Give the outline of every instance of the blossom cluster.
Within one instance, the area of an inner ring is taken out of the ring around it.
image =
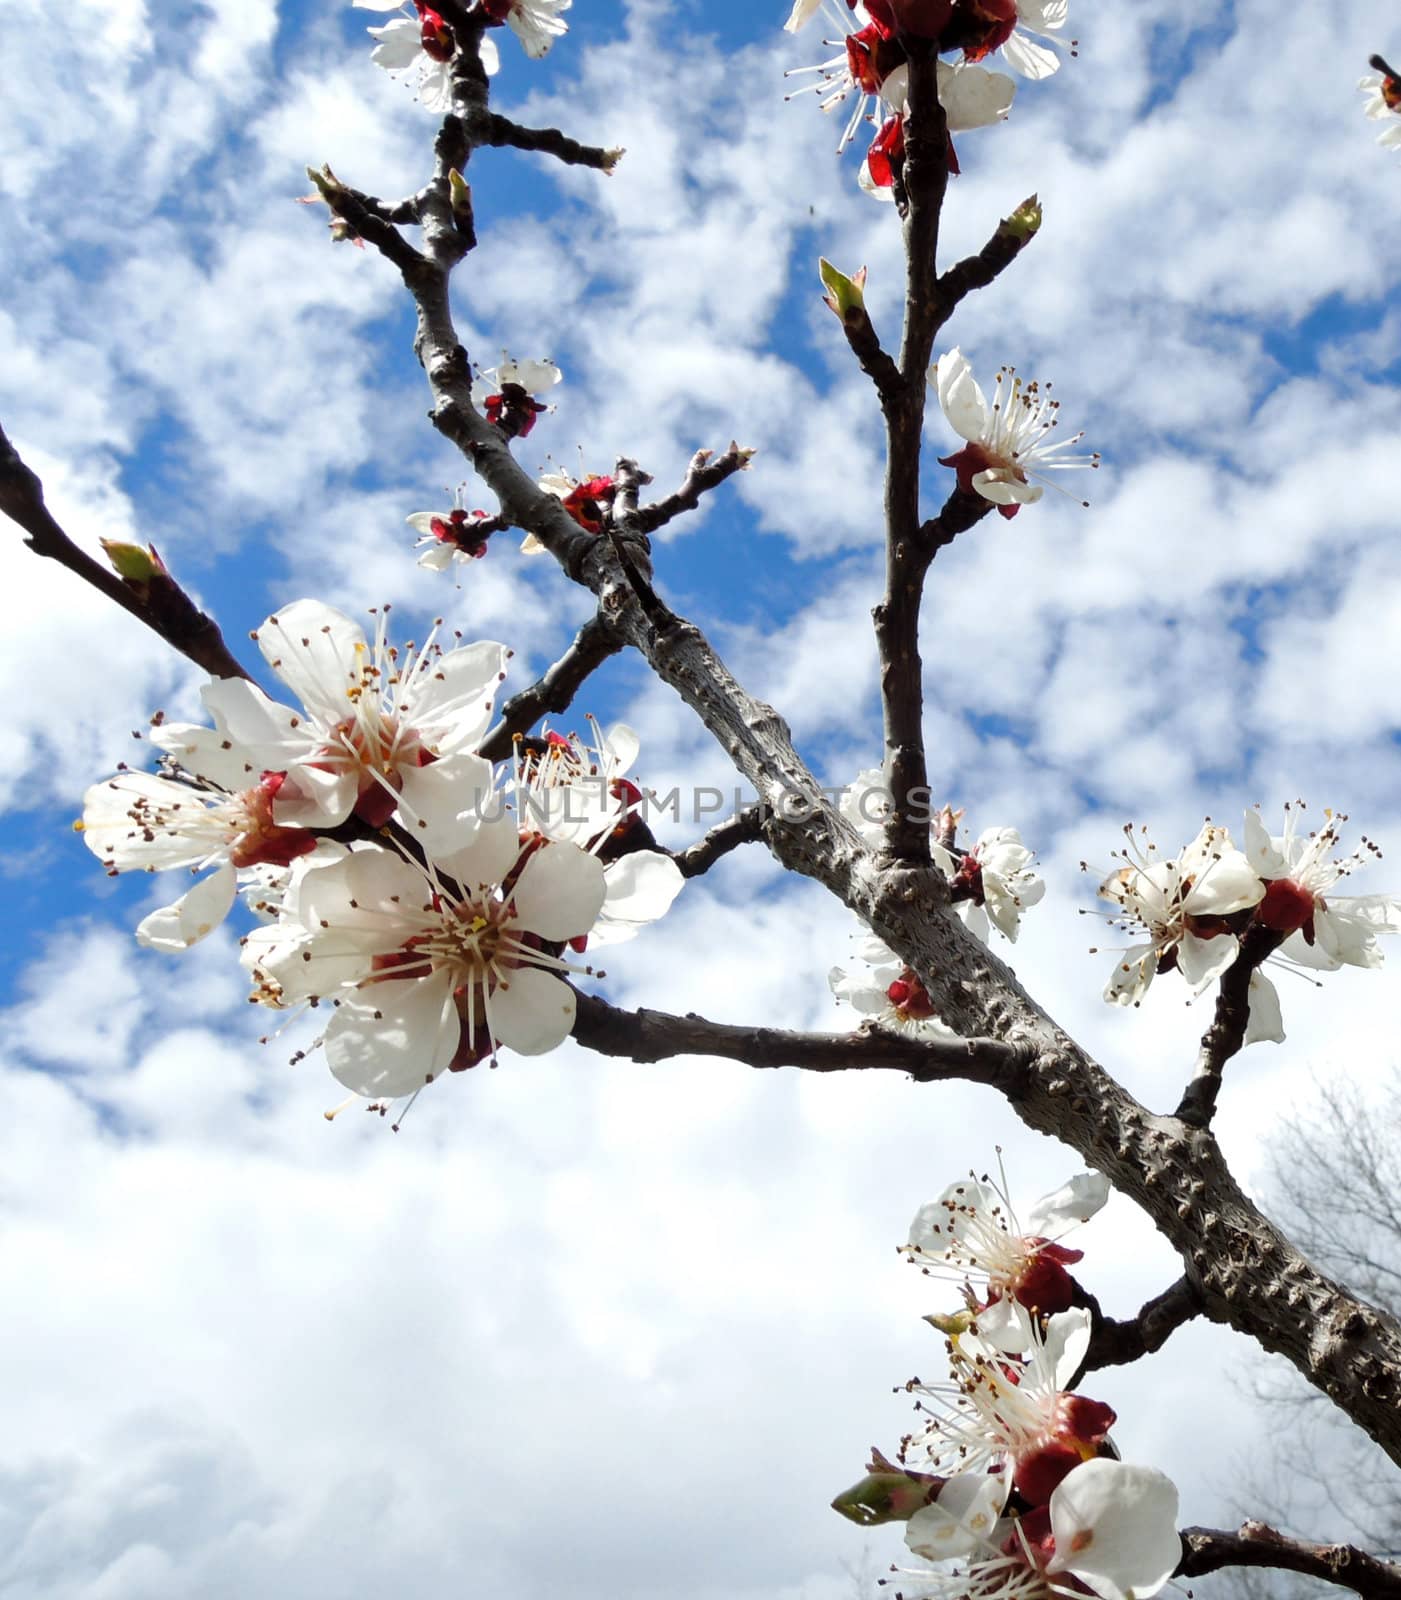
[[[1369,63],[1375,71],[1359,79],[1358,87],[1368,98],[1363,112],[1369,120],[1382,120],[1388,124],[1377,137],[1377,143],[1390,148],[1401,147],[1401,76],[1379,55],[1373,55]]]
[[[902,1521],[908,1548],[928,1565],[897,1568],[901,1594],[918,1600],[1049,1600],[1053,1595],[1093,1593],[1105,1600],[1147,1600],[1165,1584],[1181,1560],[1177,1490],[1164,1473],[1122,1461],[1108,1434],[1118,1417],[1110,1406],[1071,1389],[1090,1349],[1091,1313],[1073,1304],[1078,1290],[1067,1269],[1083,1256],[1058,1242],[1065,1232],[1100,1209],[1108,1196],[1107,1180],[1087,1171],[1039,1201],[1021,1225],[1002,1189],[985,1178],[958,1182],[916,1215],[903,1252],[927,1273],[960,1281],[963,1303],[957,1313],[927,1318],[945,1333],[950,1378],[936,1383],[909,1382],[921,1423],[902,1443],[896,1463],[876,1453],[866,1478],[832,1502],[835,1509],[861,1524]]]
[[[414,80],[418,98],[428,109],[443,113],[452,110],[452,67],[461,46],[454,29],[433,6],[418,0],[351,0],[355,8],[378,12],[396,11],[402,14],[384,25],[367,29],[376,42],[371,59],[390,74]],[[468,13],[486,29],[506,24],[517,37],[529,58],[542,58],[568,27],[561,15],[572,6],[572,0],[475,0]],[[478,49],[483,70],[490,75],[499,71],[499,56],[494,41],[486,35],[479,40]]]
[[[859,175],[862,188],[877,198],[892,199],[903,158],[910,42],[919,40],[957,58],[937,63],[937,91],[948,123],[950,172],[959,171],[951,135],[1005,120],[1011,108],[1016,84],[1004,74],[991,72],[978,64],[998,50],[1011,69],[1027,79],[1043,79],[1059,69],[1059,35],[1067,20],[1068,0],[845,0],[845,14],[839,0],[796,0],[784,28],[794,33],[819,17],[835,26],[839,53],[809,68],[794,69],[788,76],[807,75],[825,113],[851,102],[837,151],[848,147],[864,123],[877,127]]]
[[[1345,817],[1326,810],[1321,828],[1303,832],[1303,803],[1286,807],[1283,833],[1271,836],[1257,810],[1245,812],[1242,848],[1234,844],[1227,829],[1209,821],[1178,855],[1168,860],[1127,826],[1118,866],[1101,882],[1098,893],[1115,907],[1107,916],[1111,926],[1128,932],[1134,943],[1119,953],[1104,998],[1118,1005],[1139,1005],[1155,976],[1177,970],[1195,994],[1202,992],[1236,961],[1243,940],[1256,929],[1276,962],[1313,972],[1336,970],[1346,965],[1368,968],[1382,964],[1379,936],[1401,931],[1401,898],[1380,894],[1333,894],[1334,887],[1381,851],[1364,837],[1361,849],[1345,857],[1336,853]],[[1284,1039],[1278,995],[1273,983],[1257,970],[1250,979],[1248,1042]]]
[[[202,690],[213,727],[155,720],[149,739],[163,755],[160,772],[125,771],[87,790],[80,830],[108,871],[186,869],[197,876],[192,888],[139,924],[139,942],[166,951],[186,950],[225,919],[241,890],[263,922],[242,940],[254,1001],[280,1011],[322,1006],[330,1013],[320,1041],[333,1074],[353,1093],[380,1102],[415,1093],[444,1070],[462,1070],[495,1055],[498,1044],[527,1055],[553,1050],[571,1031],[577,1001],[567,976],[591,971],[578,959],[592,946],[627,938],[668,909],[683,880],[636,815],[642,793],[626,775],[638,752],[632,731],[517,739],[514,761],[499,769],[475,753],[489,726],[510,651],[492,642],[391,646],[382,610],[372,640],[346,615],[320,602],[301,599],[269,617],[254,636],[270,669],[301,703],[296,709],[274,700],[246,679],[217,679]]]
[[[1017,939],[1023,910],[1040,902],[1046,884],[1033,869],[1035,857],[1014,827],[986,828],[971,845],[960,847],[955,840],[963,813],[946,806],[931,819],[930,848],[932,858],[948,880],[951,901],[968,930],[986,943],[993,928],[1012,943]],[[879,1027],[916,1039],[953,1039],[959,1037],[939,1018],[922,980],[881,940],[864,927],[855,952],[868,971],[856,973],[835,965],[828,974],[833,995]],[[871,849],[881,849],[892,808],[891,796],[879,769],[865,769],[842,794],[839,810]]]

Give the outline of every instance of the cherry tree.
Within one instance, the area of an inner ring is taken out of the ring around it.
[[[799,1072],[904,1074],[933,1099],[954,1079],[986,1086],[1029,1128],[1067,1146],[1067,1183],[1030,1206],[1004,1175],[951,1175],[936,1199],[920,1192],[903,1255],[928,1278],[944,1370],[909,1384],[917,1421],[832,1502],[854,1524],[902,1523],[909,1555],[889,1581],[906,1596],[1139,1596],[1228,1567],[1284,1568],[1370,1596],[1401,1595],[1401,1567],[1368,1549],[1290,1538],[1252,1517],[1235,1530],[1180,1526],[1178,1486],[1134,1449],[1133,1423],[1094,1395],[1097,1371],[1152,1358],[1185,1322],[1210,1318],[1285,1359],[1393,1462],[1401,1463],[1401,1323],[1313,1262],[1247,1194],[1212,1131],[1240,1052],[1285,1036],[1275,973],[1377,967],[1401,916],[1373,843],[1335,813],[1251,808],[1162,845],[1132,826],[1086,872],[1099,909],[1105,1002],[1136,1009],[1152,985],[1171,985],[1212,1012],[1174,1105],[1147,1105],[1053,1020],[1057,997],[1028,994],[1004,958],[1046,897],[1034,850],[1009,817],[966,817],[947,757],[929,738],[920,628],[941,552],[1010,522],[1028,540],[1047,492],[1081,500],[1101,461],[1043,377],[975,370],[958,343],[963,303],[1024,263],[1050,218],[1035,195],[1012,200],[977,252],[949,262],[940,241],[953,184],[1024,96],[1053,95],[1075,47],[1064,0],[796,0],[786,21],[795,59],[790,92],[829,113],[843,162],[821,181],[860,184],[904,242],[903,314],[898,328],[876,325],[860,264],[813,261],[811,270],[884,438],[884,484],[870,486],[870,517],[885,542],[885,588],[873,615],[882,716],[869,767],[834,789],[803,758],[783,714],[739,683],[698,618],[676,609],[659,534],[763,463],[751,446],[698,447],[681,484],[662,494],[622,437],[613,461],[533,476],[519,446],[547,421],[567,369],[542,349],[490,355],[463,347],[451,292],[470,280],[480,221],[470,178],[502,148],[535,153],[607,183],[628,160],[586,128],[533,127],[493,110],[492,83],[569,44],[569,0],[352,0],[373,18],[366,67],[400,77],[423,105],[422,185],[405,197],[367,194],[335,155],[307,173],[332,238],[401,280],[435,430],[460,453],[467,480],[450,503],[403,511],[421,564],[470,588],[482,562],[553,561],[560,593],[586,592],[591,614],[536,683],[505,693],[511,641],[480,641],[443,623],[419,643],[402,638],[388,602],[367,625],[315,597],[297,596],[249,624],[262,664],[247,667],[151,544],[105,540],[106,566],[54,519],[38,476],[0,433],[0,504],[37,555],[62,564],[203,670],[203,722],[152,719],[149,762],[93,778],[79,826],[103,869],[173,873],[170,901],[141,919],[135,938],[174,959],[234,917],[252,999],[276,1030],[311,1014],[317,1053],[349,1099],[393,1121],[446,1078],[576,1042],[597,1055],[647,1063],[694,1055]],[[601,955],[614,942],[665,937],[665,916],[687,886],[737,849],[767,850],[783,869],[818,884],[853,915],[854,955],[829,975],[833,997],[855,1014],[845,1032],[804,1032],[612,1004]],[[753,801],[685,847],[664,848],[650,825],[645,753],[628,725],[564,733],[548,719],[582,716],[593,673],[625,652],[645,664],[721,747]],[[1132,1316],[1106,1314],[1113,1290],[1065,1239],[1114,1189],[1140,1207],[1180,1257],[1181,1275]],[[1361,85],[1384,146],[1401,141],[1401,86],[1380,56]]]

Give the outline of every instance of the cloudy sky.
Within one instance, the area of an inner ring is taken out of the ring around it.
[[[295,1035],[260,1047],[228,931],[178,961],[136,949],[129,929],[161,894],[148,881],[110,883],[69,828],[86,785],[110,772],[152,711],[193,712],[198,680],[181,660],[9,537],[0,544],[0,582],[17,602],[1,635],[6,1009],[0,1057],[0,1346],[8,1394],[0,1463],[0,1593],[8,1600],[478,1596],[848,1600],[900,1547],[839,1521],[826,1502],[907,1425],[902,1380],[934,1365],[929,1293],[894,1255],[914,1209],[1002,1145],[1014,1195],[1029,1201],[1074,1167],[983,1090],[771,1074],[700,1060],[640,1068],[565,1050],[452,1079],[423,1097],[397,1138],[379,1118],[322,1119],[339,1092],[315,1057],[289,1067]],[[1392,0],[1075,2],[1078,53],[1051,82],[1023,85],[1008,125],[963,137],[945,235],[960,254],[1033,190],[1046,206],[1043,235],[948,331],[986,377],[1004,361],[1056,383],[1068,422],[1105,454],[1088,509],[1053,496],[1008,524],[992,518],[939,558],[926,612],[933,781],[980,827],[1013,823],[1039,850],[1050,889],[1014,952],[1019,975],[1155,1110],[1174,1105],[1207,1013],[1162,983],[1138,1015],[1107,1009],[1082,860],[1105,869],[1124,821],[1144,822],[1168,849],[1250,804],[1340,808],[1385,849],[1375,890],[1401,855],[1401,581],[1395,467],[1401,412],[1401,156],[1377,148],[1355,85],[1371,50],[1401,52]],[[356,611],[391,600],[410,634],[432,616],[515,647],[517,686],[562,648],[587,606],[555,571],[500,542],[455,580],[415,566],[405,515],[444,503],[464,469],[431,430],[397,276],[295,204],[311,161],[388,197],[422,182],[435,124],[409,91],[369,64],[365,14],[330,0],[66,0],[9,0],[0,135],[0,415],[75,538],[149,538],[240,642],[275,605],[309,594]],[[869,607],[878,592],[878,415],[817,290],[816,257],[868,268],[876,326],[893,338],[901,281],[895,219],[862,195],[811,97],[785,104],[782,68],[819,59],[817,34],[783,35],[784,0],[578,0],[568,36],[538,65],[502,35],[501,106],[628,153],[611,180],[496,151],[472,163],[481,245],[457,278],[456,312],[474,357],[552,355],[566,371],[556,410],[517,451],[528,466],[599,469],[626,452],[669,486],[697,446],[752,445],[754,466],[662,542],[657,568],[667,598],[708,628],[747,687],[781,707],[815,770],[837,784],[880,754]],[[846,914],[748,852],[688,889],[667,921],[610,961],[609,998],[744,1021],[842,1027],[824,976],[850,949]],[[1226,1519],[1261,1448],[1244,1342],[1194,1326],[1153,1363],[1094,1381],[1121,1414],[1120,1449],[1177,1477],[1186,1522]],[[1333,1073],[1368,1080],[1392,1062],[1397,970],[1282,983],[1288,1043],[1256,1046],[1230,1069],[1217,1129],[1248,1185],[1261,1177],[1271,1127]],[[725,762],[672,696],[619,660],[578,706],[637,726],[649,785],[728,784]],[[1125,1314],[1176,1276],[1171,1252],[1117,1199],[1084,1237],[1088,1286]],[[930,458],[952,442],[936,416]]]

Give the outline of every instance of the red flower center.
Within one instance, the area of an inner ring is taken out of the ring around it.
[[[1287,935],[1302,929],[1310,930],[1317,905],[1315,897],[1306,889],[1289,879],[1279,879],[1268,884],[1265,895],[1256,909],[1256,920],[1268,928]]]

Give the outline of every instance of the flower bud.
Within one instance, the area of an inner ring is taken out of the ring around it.
[[[852,313],[864,313],[864,286],[868,271],[864,265],[853,275],[848,277],[824,258],[819,259],[819,274],[826,291],[824,302],[845,322]]]
[[[123,580],[132,583],[148,583],[155,578],[169,576],[168,571],[153,545],[144,547],[130,543],[102,538],[100,543],[113,568]]]
[[[1044,212],[1037,196],[1033,194],[1000,223],[1000,231],[1024,243],[1034,237],[1041,227]]]
[[[872,1526],[897,1521],[903,1522],[935,1499],[948,1480],[937,1475],[902,1470],[883,1456],[879,1450],[873,1449],[868,1475],[859,1482],[837,1496],[831,1503],[832,1509],[860,1526]]]
[[[450,205],[454,218],[471,217],[472,213],[471,188],[459,170],[455,167],[448,172]]]

